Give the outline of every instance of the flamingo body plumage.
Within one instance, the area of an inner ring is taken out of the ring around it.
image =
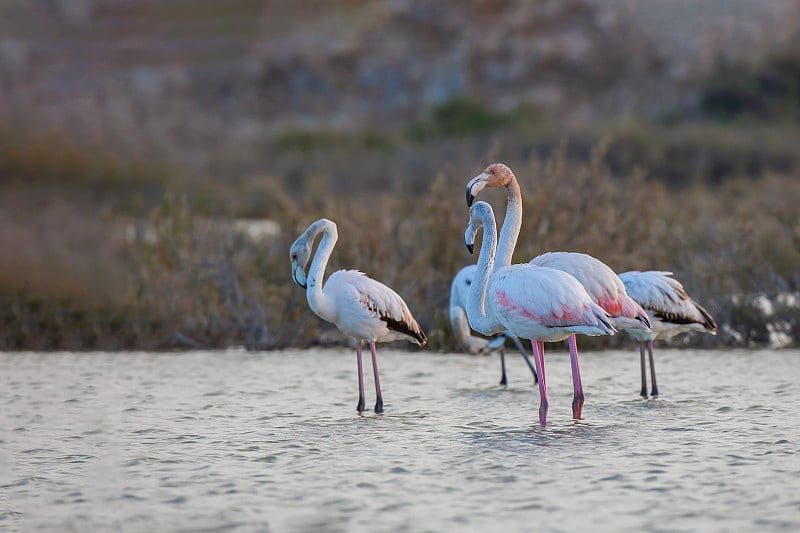
[[[492,273],[487,291],[487,304],[500,323],[517,336],[547,342],[558,342],[576,333],[592,336],[614,334],[614,329],[606,312],[592,300],[588,293],[576,278],[560,270],[533,265],[515,264],[500,269]]]
[[[705,332],[715,335],[717,326],[712,316],[699,304],[690,297],[680,282],[674,278],[672,272],[660,271],[630,271],[619,274],[629,295],[641,305],[648,313],[652,326],[651,331],[630,329],[626,331],[640,344],[640,361],[642,385],[640,394],[644,397],[648,397],[645,355],[645,348],[649,355],[651,379],[651,394],[654,398],[659,395],[654,366],[653,342],[656,338],[667,339],[684,332],[693,331]]]
[[[573,252],[548,252],[540,255],[531,260],[530,264],[549,267],[566,272],[578,280],[584,287],[593,300],[611,316],[611,321],[617,331],[626,330],[648,331],[651,325],[647,312],[632,298],[627,293],[626,288],[619,276],[606,264],[592,256],[586,254]]]
[[[713,318],[706,310],[690,297],[680,282],[674,278],[672,272],[660,271],[630,271],[619,274],[629,295],[647,311],[652,325],[651,331],[638,330],[627,332],[638,341],[651,341],[657,338],[668,339],[683,332],[697,331],[715,334],[717,326]]]
[[[338,327],[346,336],[357,339],[385,342],[407,339],[424,346],[426,340],[423,332],[404,301],[394,290],[356,270],[339,270],[330,275],[323,288],[323,292],[327,297],[336,302],[333,315],[327,319]]]
[[[465,352],[472,355],[486,355],[502,349],[505,343],[505,338],[502,334],[492,337],[486,337],[473,335],[469,325],[466,309],[467,296],[476,270],[476,265],[467,265],[458,271],[451,282],[451,286],[449,306],[451,327],[455,338],[458,343]]]
[[[534,366],[517,337],[507,331],[490,338],[474,335],[469,325],[466,309],[468,294],[474,278],[477,266],[473,264],[464,267],[458,271],[451,282],[450,303],[450,318],[451,326],[455,339],[465,352],[474,355],[487,355],[495,352],[499,353],[501,364],[501,385],[507,385],[507,380],[505,358],[505,342],[507,338],[511,340],[523,358],[533,375],[534,383],[538,383],[538,377]]]
[[[374,412],[380,413],[384,410],[379,378],[375,343],[391,341],[405,338],[421,346],[428,342],[424,333],[405,302],[394,290],[356,270],[340,270],[332,273],[323,285],[324,272],[338,237],[338,231],[335,223],[327,219],[320,219],[311,224],[295,241],[290,248],[290,258],[292,266],[292,277],[297,284],[306,289],[307,300],[312,311],[324,320],[334,323],[343,333],[354,340],[357,354],[359,392],[358,411],[364,410],[364,395],[361,348],[363,340],[370,344],[377,399]],[[314,241],[321,234],[322,238],[306,275],[305,269],[309,262]]]

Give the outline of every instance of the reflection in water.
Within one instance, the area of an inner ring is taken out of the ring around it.
[[[633,351],[585,354],[582,363],[587,399],[583,421],[571,421],[571,384],[567,354],[552,352],[548,358],[549,426],[537,424],[538,393],[521,361],[509,360],[509,390],[496,386],[497,362],[492,358],[383,351],[381,358],[386,414],[355,413],[356,387],[349,350],[259,353],[197,352],[178,354],[0,354],[0,529],[40,531],[219,529],[284,531],[555,530],[797,530],[800,525],[798,413],[800,356],[797,352],[722,352],[660,351],[661,399],[644,401],[638,397],[638,355]]]

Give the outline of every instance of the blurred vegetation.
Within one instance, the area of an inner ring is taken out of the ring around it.
[[[374,194],[364,203],[335,194],[290,195],[276,178],[263,178],[265,187],[275,195],[267,216],[281,222],[282,235],[258,244],[228,232],[218,233],[199,221],[186,202],[170,200],[156,211],[154,225],[159,236],[156,244],[145,246],[143,286],[149,303],[174,319],[170,327],[206,346],[239,342],[255,347],[306,346],[332,337],[320,332],[332,329],[308,311],[304,292],[290,282],[286,252],[291,241],[313,220],[324,215],[338,223],[340,237],[327,273],[339,268],[358,268],[397,289],[430,334],[433,349],[454,349],[448,325],[447,297],[451,276],[463,265],[474,260],[460,243],[467,212],[462,200],[463,185],[470,176],[441,173],[415,192]],[[771,342],[770,331],[781,330],[796,340],[798,308],[786,304],[779,313],[764,314],[749,298],[731,299],[731,295],[767,295],[768,299],[800,290],[800,192],[794,178],[771,175],[757,180],[733,179],[716,188],[699,185],[674,190],[636,170],[625,176],[614,176],[606,162],[609,143],[599,143],[585,162],[571,162],[564,143],[548,159],[514,165],[523,189],[526,213],[515,260],[521,262],[547,250],[581,250],[604,260],[618,270],[657,268],[671,270],[723,325],[718,337],[697,336],[693,342],[705,345],[757,345]],[[504,190],[486,193],[500,214],[505,210]],[[592,347],[622,344],[620,337],[588,341]]]
[[[166,344],[161,336],[166,334],[162,318],[153,310],[134,305],[112,305],[78,299],[40,295],[26,288],[16,289],[4,285],[0,290],[0,350],[142,350],[163,348]]]
[[[376,131],[364,133],[349,133],[326,129],[290,129],[277,134],[273,140],[272,147],[276,153],[295,152],[306,153],[314,151],[327,151],[345,148],[359,150],[395,150],[401,147],[407,142],[421,143],[444,139],[452,139],[477,134],[485,135],[503,128],[510,128],[538,126],[543,125],[543,114],[537,107],[530,105],[521,105],[507,111],[495,111],[476,99],[457,97],[445,101],[433,108],[429,117],[425,120],[404,128],[398,132]]]
[[[404,133],[404,137],[412,141],[423,142],[438,137],[458,137],[478,133],[486,134],[503,127],[526,125],[540,125],[543,121],[543,115],[537,107],[530,105],[520,105],[508,111],[495,111],[479,100],[470,98],[456,97],[447,100],[434,107],[428,120],[407,128]]]
[[[711,74],[702,90],[700,100],[700,110],[710,118],[727,121],[738,120],[767,120],[779,123],[800,121],[800,57],[796,51],[784,50],[770,55],[762,62],[752,66],[744,62],[722,61]]]
[[[142,235],[127,245],[119,263],[105,266],[129,272],[131,287],[122,287],[100,305],[97,298],[47,296],[49,286],[14,288],[7,278],[3,284],[4,314],[0,343],[4,349],[221,347],[234,344],[259,349],[346,341],[308,310],[303,291],[291,283],[286,256],[289,244],[312,220],[325,215],[338,223],[340,236],[328,273],[337,268],[358,268],[397,289],[429,333],[433,349],[455,349],[448,325],[447,297],[451,275],[473,259],[460,243],[466,218],[462,187],[468,178],[482,169],[482,163],[468,171],[440,172],[415,188],[352,197],[337,192],[323,177],[292,190],[281,177],[267,176],[250,179],[238,200],[247,215],[277,220],[281,234],[255,239],[233,229],[231,217],[213,217],[187,193],[166,194],[142,224]],[[546,250],[579,250],[601,258],[617,270],[657,268],[671,270],[722,324],[718,337],[698,336],[691,342],[706,345],[757,345],[769,343],[775,331],[797,342],[798,307],[788,303],[767,314],[748,295],[764,295],[771,299],[800,290],[800,192],[795,177],[770,174],[762,177],[729,179],[717,187],[698,182],[687,187],[670,187],[638,170],[617,176],[608,163],[611,140],[596,144],[587,160],[572,160],[568,143],[561,143],[548,158],[509,161],[521,181],[526,212],[515,260],[522,262]],[[505,210],[504,190],[485,192],[500,214]],[[587,341],[594,348],[626,342],[620,337]]]
[[[85,144],[62,134],[26,134],[0,129],[0,246],[13,252],[0,258],[0,349],[145,349],[241,345],[258,350],[347,341],[308,310],[304,292],[290,281],[287,253],[289,244],[311,221],[324,216],[338,222],[340,238],[328,269],[357,268],[398,290],[427,331],[432,349],[456,349],[449,328],[447,303],[451,275],[473,260],[461,243],[467,211],[463,198],[464,183],[492,160],[509,163],[521,181],[526,215],[514,260],[521,262],[550,249],[589,252],[617,269],[670,269],[721,324],[718,336],[687,336],[677,342],[701,346],[800,344],[800,141],[800,65],[795,56],[775,56],[759,66],[724,64],[701,87],[698,109],[656,122],[630,120],[575,130],[552,127],[533,106],[498,113],[476,100],[458,98],[441,103],[425,120],[410,128],[349,133],[332,130],[284,130],[264,149],[263,173],[235,172],[225,160],[211,161],[205,173],[176,169],[155,158]],[[241,218],[276,220],[279,234],[254,238],[236,229],[234,221]],[[484,192],[500,217],[505,208],[504,190]],[[595,348],[628,342],[621,336],[584,341]]]

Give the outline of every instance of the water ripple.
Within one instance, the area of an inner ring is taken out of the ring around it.
[[[800,388],[788,377],[800,374],[799,352],[701,352],[658,350],[660,399],[639,398],[638,352],[584,353],[581,364],[587,398],[582,421],[571,420],[571,380],[567,355],[554,350],[548,353],[549,425],[538,426],[538,393],[522,360],[508,358],[509,387],[498,387],[498,359],[380,350],[385,414],[355,413],[355,371],[350,351],[194,352],[175,354],[0,354],[0,529],[55,531],[127,530],[136,531],[511,531],[548,530],[558,531],[727,530],[792,531],[800,529],[798,417],[794,408],[800,398]],[[365,369],[367,405],[375,401],[370,368]]]

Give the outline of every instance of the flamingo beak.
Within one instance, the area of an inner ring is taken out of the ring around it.
[[[466,198],[467,206],[471,207],[477,194],[486,187],[489,177],[489,175],[483,172],[469,181],[466,188]]]
[[[470,254],[474,254],[474,247],[476,232],[474,228],[471,218],[464,233],[464,243],[470,253]]]
[[[293,260],[292,265],[292,277],[294,282],[303,289],[307,288],[306,278],[303,270],[298,263],[297,265]]]

